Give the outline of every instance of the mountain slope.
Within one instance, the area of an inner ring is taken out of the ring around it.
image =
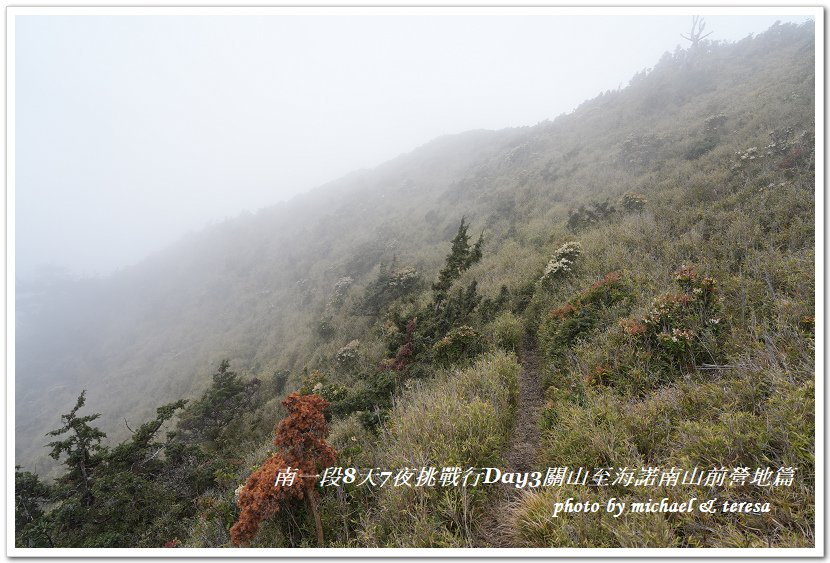
[[[127,435],[122,418],[146,421],[160,402],[199,395],[210,384],[208,376],[224,357],[241,372],[267,380],[284,376],[279,391],[297,389],[305,379],[303,372],[318,369],[347,386],[358,386],[391,354],[387,318],[422,310],[462,215],[485,236],[484,256],[457,279],[454,289],[476,281],[478,294],[495,302],[503,285],[510,296],[498,312],[512,314],[523,330],[540,334],[545,353],[549,432],[566,413],[589,429],[591,419],[633,405],[643,410],[660,403],[648,393],[678,394],[669,381],[649,382],[634,390],[610,383],[594,404],[574,406],[562,381],[584,381],[595,367],[623,372],[601,353],[614,349],[616,321],[641,318],[653,298],[672,287],[672,272],[689,262],[719,280],[734,330],[726,340],[727,358],[756,358],[755,343],[787,351],[794,380],[803,385],[810,367],[809,341],[798,321],[812,314],[813,176],[811,157],[814,111],[814,37],[808,27],[777,26],[757,38],[664,56],[654,69],[634,78],[627,88],[591,99],[573,112],[536,126],[495,132],[479,131],[442,138],[371,171],[356,173],[295,200],[215,226],[111,278],[25,291],[28,314],[17,319],[17,462],[30,466],[44,453],[42,434],[60,424],[57,414],[69,408],[82,387],[110,437]],[[617,269],[636,273],[627,307],[595,321],[605,328],[580,335],[560,351],[551,344],[561,337],[550,313],[572,303],[591,311],[576,295]],[[381,315],[357,314],[371,284],[382,275],[381,263],[394,270],[412,266],[423,276],[422,290],[385,303]],[[548,293],[534,289],[551,254],[568,240],[579,240],[583,249],[579,270]],[[365,542],[452,545],[476,536],[456,531],[430,539],[413,535],[384,520],[380,510],[377,528],[362,531]],[[648,202],[643,212],[595,214],[569,226],[569,213],[608,200],[618,205],[624,193],[640,193]],[[531,521],[527,505],[514,514],[513,541],[526,546],[572,541],[555,528],[530,533],[521,523]],[[540,459],[550,465],[584,463],[561,431],[546,435]],[[264,443],[279,414],[276,395],[258,408],[251,444]],[[345,370],[337,361],[338,351],[355,338],[360,341],[359,366]],[[396,451],[408,451],[403,435],[385,442],[366,437],[388,462]],[[628,445],[596,456],[597,463],[622,463],[633,449]],[[695,425],[715,424],[699,419],[684,421],[688,460]],[[480,332],[498,331],[477,312],[468,319]],[[663,454],[642,444],[632,463]],[[770,327],[780,325],[790,340],[782,341]],[[405,403],[389,415],[407,417]],[[426,390],[411,401],[431,400]]]

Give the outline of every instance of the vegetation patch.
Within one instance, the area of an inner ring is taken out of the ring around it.
[[[520,367],[514,355],[500,351],[484,355],[468,368],[439,375],[434,379],[418,383],[400,399],[393,409],[387,424],[386,447],[377,460],[383,465],[392,468],[435,466],[440,467],[499,467],[502,460],[501,454],[510,435],[518,392],[518,376]],[[384,546],[441,547],[458,547],[472,545],[486,489],[481,487],[383,488],[379,494],[376,507],[366,527],[373,544]]]

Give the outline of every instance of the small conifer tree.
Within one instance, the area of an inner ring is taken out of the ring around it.
[[[432,287],[435,294],[435,302],[438,303],[444,300],[453,282],[465,271],[480,260],[482,256],[483,233],[471,248],[469,243],[470,237],[467,233],[469,226],[463,217],[458,230],[452,242],[451,250],[446,259],[445,266],[440,272],[438,281],[434,283]]]
[[[49,454],[53,459],[58,460],[62,454],[66,456],[65,463],[69,468],[69,473],[61,479],[71,488],[76,487],[81,491],[81,502],[83,506],[88,507],[92,505],[93,499],[91,482],[92,478],[91,473],[93,468],[101,462],[103,451],[99,441],[107,435],[95,427],[91,427],[89,423],[97,419],[100,413],[81,417],[77,416],[77,411],[85,405],[85,389],[78,398],[75,406],[70,413],[60,416],[64,424],[61,428],[49,432],[46,436],[60,436],[64,434],[70,434],[66,439],[51,442],[46,446],[52,448]]]

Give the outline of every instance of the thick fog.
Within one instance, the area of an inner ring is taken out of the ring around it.
[[[207,224],[273,204],[360,168],[370,168],[441,135],[473,129],[532,125],[571,110],[588,98],[626,85],[633,74],[656,63],[662,53],[689,45],[680,35],[689,31],[689,16],[351,16],[20,16],[15,19],[15,242],[17,277],[27,277],[43,265],[59,266],[79,275],[105,274],[128,265],[186,233]],[[803,22],[807,17],[745,16],[706,16],[708,39],[734,41],[766,29],[777,20]]]

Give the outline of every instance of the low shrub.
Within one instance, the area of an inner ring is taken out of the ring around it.
[[[542,276],[539,281],[542,286],[549,289],[554,285],[556,281],[560,280],[566,276],[571,272],[576,261],[582,253],[581,245],[578,242],[572,241],[564,244],[555,251],[547,265]]]
[[[491,337],[495,345],[500,348],[507,351],[517,352],[521,348],[523,337],[523,330],[522,321],[510,312],[504,312],[495,319],[489,327]]]
[[[560,359],[565,350],[580,338],[584,337],[615,312],[610,309],[621,306],[625,311],[633,301],[632,281],[629,275],[623,272],[611,272],[577,295],[563,306],[550,310],[539,329],[539,340],[547,359],[554,360]]]
[[[648,313],[640,320],[624,319],[619,322],[624,333],[636,342],[642,353],[650,358],[654,357],[663,362],[668,369],[677,368],[683,371],[690,371],[702,362],[717,363],[721,358],[721,334],[723,329],[721,303],[715,279],[708,277],[700,277],[692,267],[685,266],[674,273],[674,280],[681,289],[682,293],[666,293],[655,298]]]
[[[433,358],[438,365],[445,367],[467,362],[471,360],[486,350],[486,344],[481,334],[469,326],[464,325],[453,329],[433,346]]]
[[[333,403],[344,399],[347,395],[347,389],[342,385],[331,383],[325,374],[318,370],[314,370],[309,374],[305,375],[302,380],[300,385],[299,394],[304,395],[316,394],[321,396],[329,403]]]
[[[455,466],[465,469],[472,467],[499,466],[511,431],[518,391],[519,365],[515,355],[498,351],[481,356],[473,365],[465,369],[439,375],[433,379],[418,381],[400,399],[393,408],[386,429],[385,446],[379,453],[377,463],[390,469]],[[363,523],[369,545],[421,547],[467,546],[471,544],[478,511],[481,506],[484,487],[439,487],[387,487],[380,490],[376,506]]]
[[[359,358],[359,348],[360,344],[359,340],[352,340],[340,349],[337,353],[335,357],[337,364],[344,368],[351,368],[355,366]]]
[[[622,198],[621,203],[624,209],[629,212],[640,212],[644,210],[648,201],[645,196],[639,193],[625,193]]]

